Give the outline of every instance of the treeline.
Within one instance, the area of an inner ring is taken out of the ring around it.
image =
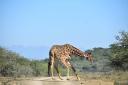
[[[47,62],[44,60],[30,60],[21,56],[18,54],[9,50],[7,50],[4,48],[0,47],[0,76],[8,77],[9,76],[17,77],[30,76],[37,76],[46,75],[47,69]]]
[[[119,42],[110,45],[111,51],[112,53],[110,61],[111,59],[111,66],[117,70],[121,70],[120,69],[125,71],[126,70],[128,69],[128,32],[120,32],[120,35],[116,36],[116,38],[118,41]]]
[[[111,44],[109,48],[95,48],[92,50],[91,50],[94,56],[95,61],[93,65],[90,66],[92,67],[87,69],[94,69],[94,71],[104,71],[102,72],[106,71],[110,71],[114,70],[118,71],[120,70],[127,71],[128,69],[128,32],[123,32],[125,31],[121,32],[120,31],[119,35],[116,36],[116,42],[112,44]],[[86,68],[88,67],[83,67]]]
[[[96,48],[91,49],[93,50],[88,50],[86,51],[91,51],[94,57],[94,62],[95,63],[91,64],[84,59],[79,57],[75,56],[71,59],[71,63],[73,64],[77,71],[84,72],[88,71],[91,72],[108,72],[114,70],[120,70],[127,71],[128,69],[128,32],[121,32],[120,35],[116,36],[117,42],[110,45],[110,48],[102,48],[100,47]],[[5,77],[9,76],[13,77],[34,76],[47,76],[47,65],[48,59],[40,60],[30,60],[22,56],[17,53],[13,52],[2,47],[0,47],[0,76],[5,76]],[[60,70],[63,75],[66,75],[66,69],[65,71],[64,66],[60,66]]]
[[[72,60],[72,62],[79,71],[83,72],[87,71],[92,72],[107,72],[115,70],[117,71],[121,70],[123,71],[127,71],[128,69],[128,32],[123,32],[125,31],[121,32],[120,31],[119,35],[116,36],[116,42],[112,44],[111,44],[109,48],[104,48],[98,47],[100,48],[93,48],[92,50],[88,50],[86,51],[91,51],[94,57],[94,62],[95,63],[91,64],[88,62],[84,60],[86,59],[82,59],[78,57],[74,57]]]

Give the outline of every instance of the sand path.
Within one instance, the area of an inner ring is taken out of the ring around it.
[[[94,79],[89,80],[89,79],[86,80],[82,79],[79,81],[74,78],[76,77],[70,77],[70,80],[67,80],[66,77],[63,77],[63,80],[58,79],[58,77],[55,77],[55,80],[53,80],[49,77],[35,77],[37,78],[33,77],[35,78],[30,78],[18,79],[14,81],[9,82],[5,85],[113,85],[115,84],[111,81],[105,81]],[[0,85],[2,85],[1,83]]]

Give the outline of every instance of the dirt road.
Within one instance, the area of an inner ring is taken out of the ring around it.
[[[56,77],[55,80],[53,80],[49,77],[38,77],[38,78],[24,79],[18,79],[10,82],[6,82],[6,84],[5,85],[114,85],[114,83],[112,81],[108,82],[109,81],[95,80],[97,79],[85,80],[83,79],[79,81],[77,80],[73,77],[70,78],[70,80],[67,80],[66,77],[63,77],[63,80],[61,80]],[[3,83],[0,83],[0,85],[4,85]]]

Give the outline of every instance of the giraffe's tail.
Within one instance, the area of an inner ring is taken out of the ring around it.
[[[51,62],[49,60],[48,65],[48,75],[50,78],[51,66]]]
[[[49,56],[48,69],[48,75],[50,78],[51,74],[51,69],[52,61],[52,57],[53,55],[51,51],[52,51],[51,48],[49,52]]]
[[[48,68],[48,75],[50,78],[51,74],[51,50],[49,51],[49,55]]]

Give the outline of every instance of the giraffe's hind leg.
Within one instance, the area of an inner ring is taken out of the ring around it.
[[[51,63],[50,67],[51,71],[52,80],[54,80],[54,71],[53,73],[54,67],[54,59],[55,58],[51,57]]]
[[[48,74],[49,78],[50,76],[51,72],[50,74],[51,70],[51,64],[49,60],[48,65]]]

